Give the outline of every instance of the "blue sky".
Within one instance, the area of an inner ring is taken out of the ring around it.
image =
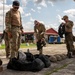
[[[53,28],[56,30],[58,30],[58,26],[59,26],[61,22],[64,22],[60,19],[65,15],[68,15],[70,20],[72,20],[74,23],[75,25],[75,1],[73,0],[18,0],[20,3],[20,9],[19,9],[21,13],[22,18],[22,22],[24,29],[24,31],[33,31],[34,25],[34,20],[37,20],[41,22],[45,25],[46,29],[48,29],[52,27]],[[3,0],[0,0],[0,12],[1,10],[0,15],[0,31],[4,30],[3,29],[3,17],[2,19],[3,15]],[[12,1],[14,0],[4,0],[5,10],[4,9],[5,13],[12,7]],[[74,36],[75,34],[75,26],[74,24],[73,30]]]

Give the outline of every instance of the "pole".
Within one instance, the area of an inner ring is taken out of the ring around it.
[[[4,4],[5,4],[4,0],[3,1],[3,31],[4,29],[4,23],[5,25],[4,21],[5,22],[4,18],[5,14],[4,16],[5,13],[4,11],[5,9]]]

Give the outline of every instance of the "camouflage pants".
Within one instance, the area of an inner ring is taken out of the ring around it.
[[[65,36],[66,48],[67,46],[68,53],[73,52],[71,53],[75,53],[75,51],[73,43],[73,34],[71,33],[66,33]]]
[[[11,49],[11,58],[19,56],[18,55],[18,51],[20,47],[20,41],[21,37],[20,28],[18,27],[12,27],[11,33],[12,31],[12,36]]]
[[[6,56],[7,58],[10,54],[11,46],[10,47],[11,42],[10,44],[10,38],[9,38],[7,33],[4,34],[5,46]]]

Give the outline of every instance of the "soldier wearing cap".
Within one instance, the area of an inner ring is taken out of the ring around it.
[[[46,30],[44,25],[36,20],[34,22],[35,27],[34,25],[34,32],[36,39],[37,50],[39,51],[39,54],[43,54],[43,47],[45,44],[45,39],[44,34],[45,36],[45,30]]]
[[[21,20],[21,16],[20,11],[18,11],[20,4],[18,1],[13,1],[12,8],[6,13],[5,22],[6,27],[5,31],[8,35],[10,41],[11,38],[11,58],[17,57],[19,48],[20,48],[20,43],[21,33],[23,33],[23,29]]]
[[[73,32],[72,34],[73,25],[74,25],[72,21],[68,19],[68,16],[66,15],[64,16],[63,16],[62,20],[66,21],[65,22],[65,39],[66,45],[68,52],[67,53],[68,57],[71,57],[69,58],[73,57],[74,54],[75,56],[75,51],[73,43]]]

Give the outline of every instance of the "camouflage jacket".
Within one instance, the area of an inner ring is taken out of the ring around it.
[[[69,20],[66,24],[65,22],[65,32],[72,32],[73,24],[73,22]]]
[[[44,25],[43,25],[41,22],[39,26],[36,26],[35,24],[34,29],[34,33],[36,34],[36,38],[40,40],[40,39],[44,38],[45,30],[46,30]]]
[[[10,32],[12,27],[12,25],[14,22],[16,26],[16,21],[19,22],[14,18],[12,18],[16,15],[14,14],[12,9],[11,9],[6,13],[5,20],[6,32],[10,31],[8,32]],[[22,25],[20,12],[18,10],[19,14],[20,18],[19,16],[20,20],[20,25],[19,25],[21,29],[23,29]]]

